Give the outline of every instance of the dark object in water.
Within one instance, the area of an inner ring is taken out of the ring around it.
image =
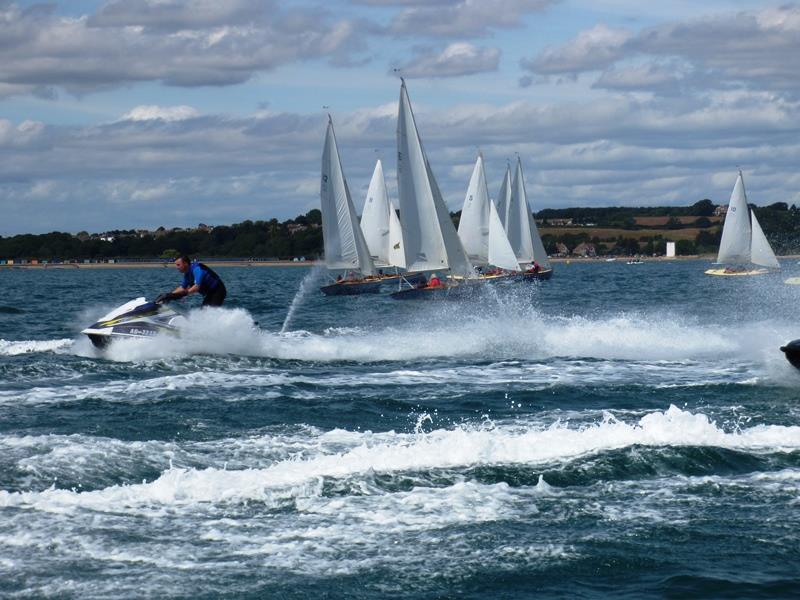
[[[796,368],[800,369],[800,339],[796,339],[779,348],[784,352],[787,360]]]
[[[379,293],[382,281],[379,279],[366,279],[364,280],[343,280],[327,285],[320,287],[320,291],[327,296],[340,296],[344,295],[348,296],[355,295]]]

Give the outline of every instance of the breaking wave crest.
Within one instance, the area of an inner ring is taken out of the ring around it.
[[[460,470],[483,466],[522,465],[543,468],[572,461],[581,457],[635,446],[652,447],[712,447],[751,453],[791,453],[800,449],[800,426],[761,425],[727,432],[702,413],[693,413],[671,406],[667,411],[649,413],[634,422],[624,422],[608,414],[599,422],[576,427],[564,422],[555,422],[547,426],[521,423],[473,425],[414,434],[354,432],[335,430],[309,438],[298,446],[292,455],[282,455],[265,467],[228,470],[219,466],[200,468],[170,466],[156,480],[130,485],[115,485],[88,492],[51,488],[44,491],[0,492],[0,506],[15,506],[47,511],[82,508],[100,511],[147,509],[157,505],[175,508],[207,503],[221,504],[257,501],[276,506],[289,499],[321,495],[323,481],[368,477],[379,474]],[[130,450],[115,442],[110,448],[98,447],[94,451],[129,454]],[[251,444],[264,444],[264,439],[252,439]]]
[[[12,341],[0,339],[0,356],[11,356],[23,354],[45,352],[51,352],[68,349],[73,345],[74,340],[70,339],[44,340],[40,341],[32,340]]]

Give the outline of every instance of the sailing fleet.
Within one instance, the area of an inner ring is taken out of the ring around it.
[[[398,282],[398,290],[391,295],[397,299],[459,297],[474,291],[479,284],[500,279],[527,280],[550,279],[552,270],[527,200],[521,162],[518,158],[513,182],[508,168],[496,204],[489,196],[482,155],[478,155],[465,199],[458,231],[453,223],[424,149],[404,80],[401,84],[397,131],[397,181],[399,212],[389,198],[381,161],[377,161],[369,187],[360,224],[343,170],[332,121],[329,117],[323,153],[320,193],[326,268],[331,272],[342,271],[347,274],[320,288],[326,295],[348,295],[379,292],[382,284],[391,281]]]
[[[325,264],[330,273],[340,272],[337,278],[320,288],[326,295],[350,295],[380,292],[383,284],[394,281],[398,288],[390,295],[396,299],[460,297],[475,290],[479,284],[500,280],[547,280],[553,271],[528,202],[521,159],[517,158],[513,174],[508,164],[496,201],[489,196],[483,156],[478,153],[464,201],[458,229],[454,226],[425,151],[405,85],[402,80],[397,123],[397,176],[398,206],[389,198],[382,162],[376,161],[360,221],[356,212],[343,169],[332,120],[329,115],[322,159],[320,192],[325,258]],[[708,275],[729,276],[759,275],[781,268],[754,213],[748,206],[741,170],[734,186],[724,224],[716,267],[706,271]]]

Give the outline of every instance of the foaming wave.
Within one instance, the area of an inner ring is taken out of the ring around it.
[[[279,460],[266,468],[234,470],[214,469],[170,468],[154,481],[133,485],[114,486],[90,492],[78,492],[54,488],[41,492],[0,492],[0,506],[18,506],[46,510],[62,510],[81,507],[101,511],[126,508],[135,510],[155,505],[179,507],[201,503],[220,504],[259,501],[271,506],[279,506],[288,501],[321,494],[323,480],[370,476],[374,473],[417,472],[444,469],[461,469],[484,465],[547,465],[574,460],[579,457],[632,446],[709,446],[757,453],[797,451],[800,447],[800,426],[762,425],[726,432],[702,413],[693,413],[671,406],[667,411],[650,413],[629,424],[607,415],[599,422],[578,428],[557,422],[548,427],[528,425],[462,427],[423,434],[398,434],[394,432],[333,435],[340,450],[310,449],[303,454],[309,458]]]
[[[11,341],[0,339],[0,356],[11,356],[30,353],[53,352],[66,349],[72,346],[74,341],[70,339],[44,340],[33,340]]]

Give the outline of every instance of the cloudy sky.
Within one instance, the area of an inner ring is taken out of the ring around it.
[[[739,167],[743,170],[750,201],[760,205],[781,201],[800,205],[800,4],[762,0],[671,0],[667,2],[611,0],[77,0],[44,3],[0,0],[0,234],[230,223],[248,219],[289,218],[318,206],[320,160],[327,112],[332,114],[347,176],[359,210],[376,158],[382,158],[393,195],[398,73],[403,74],[432,166],[451,210],[460,208],[477,151],[484,153],[491,194],[497,192],[507,161],[521,155],[532,207],[683,205],[705,198],[726,203]]]

